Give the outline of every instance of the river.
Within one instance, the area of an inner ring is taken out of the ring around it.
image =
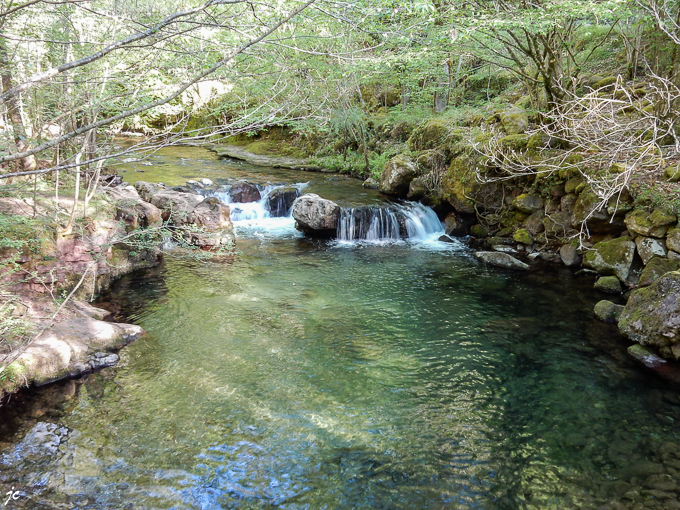
[[[19,491],[9,507],[39,509],[244,509],[425,508],[480,509],[675,508],[680,449],[675,421],[680,418],[677,393],[633,364],[625,355],[625,344],[612,327],[594,320],[592,280],[558,267],[523,274],[480,265],[462,243],[439,243],[434,234],[396,242],[344,242],[307,239],[295,230],[291,219],[235,221],[238,254],[233,262],[203,262],[166,257],[162,266],[125,276],[100,298],[99,305],[115,310],[117,320],[139,323],[149,333],[121,352],[121,364],[86,377],[24,392],[0,411],[0,483]],[[218,159],[200,148],[167,149],[143,162],[127,162],[124,178],[182,183],[187,179],[248,177],[258,182],[307,183],[300,187],[351,206],[386,203],[377,194],[342,176],[266,170]]]

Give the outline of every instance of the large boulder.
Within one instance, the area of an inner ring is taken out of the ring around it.
[[[160,210],[155,206],[143,200],[136,190],[130,185],[125,187],[111,188],[107,190],[108,194],[113,195],[115,200],[116,214],[115,219],[125,223],[128,231],[130,231],[140,228],[159,227],[162,223],[162,215]]]
[[[148,183],[139,181],[134,185],[142,198],[156,207],[161,210],[161,215],[164,221],[168,221],[176,225],[186,225],[193,222],[192,212],[195,207],[204,200],[204,197],[191,193],[185,193],[176,191],[169,189],[163,185]]]
[[[608,241],[596,243],[591,250],[586,253],[583,261],[583,265],[595,270],[604,275],[613,275],[618,277],[621,281],[625,281],[629,276],[636,248],[635,243],[629,238],[623,237]]]
[[[672,271],[677,271],[680,267],[680,261],[659,257],[653,257],[647,264],[641,274],[638,283],[638,287],[648,287],[665,274]]]
[[[261,195],[259,189],[255,184],[242,180],[241,180],[234,183],[228,192],[231,200],[234,203],[241,203],[256,202],[261,200]]]
[[[509,135],[524,134],[528,127],[528,117],[526,112],[519,108],[512,108],[500,113],[500,120],[504,130]]]
[[[401,154],[394,157],[387,162],[381,175],[379,189],[384,194],[400,196],[405,197],[409,191],[410,182],[417,176],[417,168],[414,162],[406,155]]]
[[[304,233],[312,235],[333,236],[336,232],[340,207],[334,202],[322,198],[315,194],[306,194],[296,199],[292,207],[292,215],[296,222],[296,228]]]
[[[469,214],[477,213],[475,197],[481,186],[476,177],[476,168],[478,164],[476,159],[467,155],[461,155],[453,159],[448,170],[442,179],[442,197],[451,204],[458,213]]]
[[[266,207],[272,217],[283,217],[288,216],[294,202],[299,195],[298,189],[293,187],[288,187],[284,188],[279,188],[274,190],[267,196]]]
[[[619,326],[621,333],[630,339],[642,345],[649,345],[657,347],[669,347],[676,358],[680,352],[678,342],[680,342],[680,272],[674,271],[664,275],[648,287],[639,289],[632,293],[620,317]]]
[[[636,209],[627,215],[624,221],[629,231],[642,236],[659,238],[663,237],[672,225],[677,222],[677,218],[673,215],[666,213],[659,209],[654,210],[651,214],[644,210],[640,209]]]

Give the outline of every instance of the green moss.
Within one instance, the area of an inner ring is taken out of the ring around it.
[[[449,131],[448,127],[444,123],[439,120],[433,119],[420,124],[413,132],[408,140],[409,149],[413,152],[435,148],[443,143]]]
[[[530,233],[526,229],[522,228],[517,230],[513,235],[513,239],[517,242],[526,245],[533,245],[534,240]]]
[[[613,76],[609,76],[602,79],[593,84],[593,88],[596,89],[611,88],[611,86],[617,82],[617,77]]]
[[[470,229],[470,235],[471,235],[478,238],[487,238],[491,235],[490,234],[489,230],[484,226],[480,224],[475,224],[477,225],[473,225]]]
[[[0,375],[0,393],[9,393],[15,391],[23,386],[27,384],[26,376],[27,370],[24,364],[18,361],[14,361],[5,367],[4,371]]]
[[[469,213],[471,214],[475,212],[475,203],[473,198],[480,186],[476,179],[476,174],[475,169],[479,163],[474,157],[467,155],[461,155],[453,159],[447,172],[442,179],[442,198],[447,201],[460,212]]]
[[[517,151],[522,151],[526,149],[529,141],[529,136],[524,134],[516,134],[510,135],[504,137],[499,140],[501,147],[506,150]]]
[[[663,176],[667,181],[674,182],[680,182],[680,164],[676,165],[669,166],[664,169]]]

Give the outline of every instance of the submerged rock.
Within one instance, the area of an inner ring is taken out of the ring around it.
[[[379,187],[379,182],[376,180],[372,178],[368,178],[363,182],[362,187],[366,189],[378,189]]]
[[[649,345],[657,347],[672,346],[680,342],[680,272],[674,271],[665,274],[648,287],[636,290],[631,295],[619,320],[619,328],[622,334],[641,345]]]
[[[583,264],[587,267],[597,270],[600,274],[617,276],[621,281],[625,281],[629,275],[635,252],[635,243],[629,238],[624,237],[608,241],[595,244],[591,250],[587,252],[584,258]]]
[[[336,203],[322,198],[315,194],[306,194],[296,199],[292,207],[292,215],[296,222],[296,228],[301,231],[307,234],[329,236],[335,235],[336,232],[340,208]]]
[[[491,265],[513,269],[519,269],[524,270],[529,269],[529,266],[525,263],[517,259],[506,253],[498,252],[475,252],[474,255],[482,261]]]

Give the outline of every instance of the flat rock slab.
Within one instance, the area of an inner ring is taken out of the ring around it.
[[[75,318],[63,321],[46,330],[27,346],[18,358],[7,366],[5,382],[0,387],[0,391],[12,392],[20,387],[32,384],[41,385],[69,377],[74,377],[97,369],[116,364],[119,357],[111,352],[119,349],[140,337],[145,331],[137,325],[104,322],[90,318]]]
[[[479,259],[488,264],[500,267],[523,270],[529,269],[530,266],[506,253],[498,252],[475,252],[474,255]]]
[[[308,159],[301,159],[279,156],[267,156],[254,154],[240,147],[231,145],[215,145],[207,147],[222,157],[229,157],[235,159],[242,160],[255,165],[270,167],[286,168],[296,170],[318,171],[322,170],[319,166],[311,164]]]

